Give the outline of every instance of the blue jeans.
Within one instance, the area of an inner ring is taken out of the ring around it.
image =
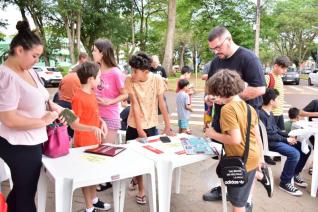
[[[280,179],[282,184],[290,183],[292,178],[300,173],[305,165],[310,155],[310,151],[308,154],[301,153],[301,145],[299,141],[298,143],[294,145],[290,145],[286,143],[282,142],[270,142],[269,145],[269,150],[280,153],[280,154],[286,156],[287,158]]]

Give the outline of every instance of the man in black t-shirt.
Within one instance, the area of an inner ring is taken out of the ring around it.
[[[318,118],[318,99],[314,99],[316,100],[313,100],[300,111],[300,116],[309,117],[309,121],[312,121],[313,118]]]
[[[150,71],[151,72],[155,74],[158,74],[162,76],[165,80],[167,79],[167,75],[166,71],[163,67],[159,65],[160,63],[159,59],[157,55],[153,55],[152,57],[152,61]]]
[[[216,56],[211,63],[208,78],[209,78],[219,70],[222,69],[229,69],[237,72],[246,83],[246,87],[240,96],[243,99],[257,110],[262,107],[262,95],[265,93],[266,87],[264,75],[261,64],[259,60],[254,53],[247,49],[239,46],[235,44],[229,31],[224,27],[217,26],[211,30],[208,36],[208,44],[210,49]],[[210,201],[221,200],[221,187],[215,187],[209,192],[203,195],[203,200]],[[221,132],[219,121],[221,109],[222,105],[215,103],[215,107],[212,126],[217,132]],[[205,99],[207,103],[212,103],[207,95]]]

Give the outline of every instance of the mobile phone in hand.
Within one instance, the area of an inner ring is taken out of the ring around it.
[[[67,109],[65,109],[60,113],[60,117],[63,117],[67,124],[70,125],[77,119],[77,116],[70,110],[66,108]]]
[[[161,136],[159,139],[164,143],[170,143],[171,141],[169,137],[167,136]]]

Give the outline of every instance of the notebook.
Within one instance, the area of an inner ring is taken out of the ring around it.
[[[90,153],[102,155],[114,157],[115,156],[126,149],[127,148],[117,146],[103,145],[99,145],[98,147],[90,149],[86,149],[85,151],[86,153]]]

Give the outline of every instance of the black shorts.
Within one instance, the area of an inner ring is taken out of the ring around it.
[[[136,128],[133,128],[129,126],[128,127],[126,131],[126,141],[133,140],[139,137],[138,133]],[[143,129],[145,132],[148,138],[149,137],[154,136],[159,134],[157,129],[155,128],[157,127],[153,127],[148,129]]]

